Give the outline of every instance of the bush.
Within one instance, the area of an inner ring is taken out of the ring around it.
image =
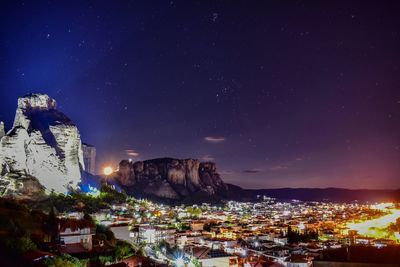
[[[112,203],[110,204],[119,203],[125,203],[127,199],[127,194],[123,191],[119,192],[112,187],[108,185],[102,185],[100,192],[99,198],[103,201],[107,203]]]
[[[317,242],[318,238],[318,231],[306,231],[303,233],[301,233],[297,231],[292,230],[290,226],[288,228],[288,232],[287,236],[288,240],[288,243],[311,242],[310,241],[316,240]]]
[[[110,241],[115,239],[114,233],[107,227],[103,225],[99,224],[97,224],[96,227],[96,234],[99,234],[100,236],[104,235],[106,238],[106,240]]]
[[[117,260],[121,260],[122,259],[127,258],[135,254],[135,251],[131,244],[125,241],[119,240],[118,240],[116,244],[115,251],[115,257]]]
[[[67,254],[63,254],[65,255],[54,257],[56,258],[46,259],[44,262],[45,266],[52,267],[84,267],[87,265],[78,259]]]
[[[101,265],[106,265],[114,262],[115,261],[114,257],[110,256],[99,256],[99,261]]]
[[[7,247],[11,250],[17,252],[18,254],[22,254],[28,251],[35,250],[37,250],[37,246],[36,245],[31,239],[29,235],[25,235],[21,237],[16,239],[11,239],[7,241]]]
[[[110,208],[110,204],[118,203],[122,203],[126,202],[127,198],[127,194],[123,191],[119,192],[110,186],[106,185],[102,185],[100,192],[101,192],[99,196],[94,196],[78,191],[71,191],[69,195],[59,194],[52,192],[49,197],[50,202],[51,206],[54,206],[58,211],[63,212],[75,211],[78,205],[79,209],[87,213],[93,213],[101,209]]]

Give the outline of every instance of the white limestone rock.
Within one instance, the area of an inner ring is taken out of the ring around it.
[[[11,130],[0,139],[0,174],[3,180],[6,175],[10,181],[11,177],[35,177],[47,192],[53,190],[59,193],[66,193],[70,188],[76,189],[81,179],[81,172],[84,168],[82,146],[79,131],[72,121],[61,112],[56,109],[56,101],[48,96],[43,94],[32,94],[18,99],[18,106],[13,126]],[[9,173],[16,173],[21,175],[13,176],[7,175]],[[26,189],[20,189],[21,192]],[[6,189],[2,192],[8,192]],[[16,189],[12,189],[13,193]]]
[[[0,121],[0,141],[1,139],[5,134],[5,129],[4,122]]]
[[[18,199],[32,199],[41,200],[45,198],[45,189],[39,182],[36,178],[22,173],[14,172],[9,172],[3,176],[0,180],[0,195]]]

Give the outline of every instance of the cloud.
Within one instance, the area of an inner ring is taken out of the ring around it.
[[[235,173],[235,171],[231,170],[223,170],[219,171],[219,174],[224,175],[230,175]]]
[[[243,173],[250,173],[251,174],[258,173],[262,172],[262,169],[259,169],[255,168],[253,169],[249,169],[243,170]]]
[[[215,161],[215,158],[210,155],[205,155],[202,157],[202,161]]]
[[[138,157],[139,155],[140,154],[136,151],[132,149],[127,149],[129,150],[125,150],[126,154],[131,157]]]
[[[211,143],[220,143],[225,141],[226,139],[225,137],[219,136],[207,136],[203,138],[205,139],[204,140]]]
[[[284,170],[288,169],[288,166],[286,165],[277,165],[270,167],[269,170],[274,171]]]

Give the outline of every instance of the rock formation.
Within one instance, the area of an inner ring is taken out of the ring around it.
[[[0,121],[0,140],[5,134],[5,129],[4,122]]]
[[[84,170],[83,156],[80,135],[78,130],[71,120],[56,108],[56,101],[48,96],[43,94],[31,94],[18,99],[18,105],[14,122],[12,129],[0,138],[0,195],[11,195],[26,194],[27,190],[31,192],[41,189],[63,193],[67,192],[69,188],[76,188],[81,178],[81,171]],[[4,126],[2,123],[0,126],[0,136]]]
[[[133,162],[126,160],[120,161],[119,170],[110,178],[115,180],[118,184],[127,189],[128,192],[142,192],[147,195],[168,199],[181,200],[195,193],[201,192],[210,195],[220,194],[227,190],[227,186],[222,180],[217,172],[215,163],[211,162],[201,162],[195,159],[183,159],[160,158],[144,161]]]

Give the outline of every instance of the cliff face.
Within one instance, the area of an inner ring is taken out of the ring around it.
[[[122,186],[127,188],[129,191],[142,192],[147,195],[151,195],[162,198],[181,200],[195,193],[201,192],[210,195],[219,194],[227,190],[227,186],[222,180],[217,172],[215,163],[209,162],[201,162],[195,159],[182,159],[161,158],[143,161],[133,162],[125,160],[121,161],[118,172],[116,172],[112,178]]]
[[[5,134],[4,122],[0,121],[0,140]]]
[[[68,117],[56,109],[56,101],[48,96],[41,94],[32,94],[18,99],[18,105],[14,122],[12,129],[0,138],[0,195],[10,195],[24,193],[26,196],[26,191],[34,191],[33,186],[38,183],[47,191],[54,190],[55,192],[64,193],[68,191],[68,188],[77,188],[81,178],[81,170],[84,170],[83,156],[80,135],[77,128]]]

